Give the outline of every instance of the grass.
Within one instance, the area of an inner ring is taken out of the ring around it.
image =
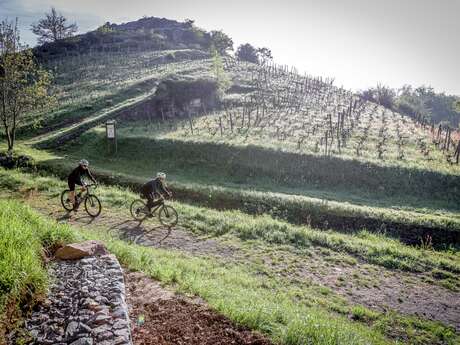
[[[307,248],[311,246],[317,246],[340,253],[345,253],[355,258],[392,269],[399,269],[414,272],[438,272],[437,277],[442,281],[445,277],[459,286],[460,261],[459,252],[453,251],[444,251],[424,250],[409,246],[388,237],[362,232],[352,235],[316,230],[306,226],[296,226],[284,221],[278,220],[268,215],[254,217],[238,211],[221,211],[175,202],[174,205],[179,212],[181,225],[198,234],[221,236],[225,234],[231,234],[244,241],[259,240],[267,243],[288,244],[298,248]],[[65,188],[65,184],[53,177],[0,170],[0,188],[7,189],[24,193],[28,190],[36,190],[43,191],[51,195],[58,196],[61,190]],[[128,189],[107,186],[97,190],[98,194],[106,204],[112,207],[127,208],[136,195]]]
[[[151,277],[175,288],[179,292],[199,296],[208,302],[211,306],[237,323],[260,331],[281,344],[385,344],[394,342],[386,336],[390,335],[396,340],[410,336],[417,336],[416,344],[429,344],[440,340],[446,344],[454,344],[457,339],[452,329],[447,328],[436,322],[422,321],[416,318],[400,316],[396,314],[392,318],[385,314],[375,312],[361,306],[349,307],[332,303],[335,294],[329,289],[320,286],[317,293],[308,286],[291,284],[277,276],[266,274],[261,275],[259,269],[250,264],[244,265],[232,265],[227,262],[200,256],[196,257],[169,250],[154,249],[126,243],[96,231],[82,232],[86,238],[103,240],[124,265],[131,269],[144,272]],[[358,315],[355,322],[349,320],[348,315]],[[389,323],[394,327],[398,327],[398,332],[390,331]],[[329,310],[334,308],[341,311],[340,314]]]
[[[20,202],[1,200],[0,205],[0,323],[4,325],[0,329],[0,337],[4,336],[2,328],[11,326],[12,316],[18,313],[20,304],[28,302],[35,296],[44,293],[47,285],[47,274],[43,264],[43,256],[48,250],[74,239],[74,234],[69,227],[56,224],[45,220]]]
[[[74,233],[69,235],[69,228],[44,219],[38,216],[24,205],[14,202],[14,208],[6,212],[17,212],[26,224],[35,224],[27,219],[35,219],[40,228],[53,229],[52,233],[41,237],[41,245],[46,247],[60,239],[64,241],[71,239],[98,239],[104,241],[111,252],[115,254],[124,266],[134,270],[139,270],[183,293],[200,296],[218,311],[238,323],[260,331],[281,344],[299,345],[314,341],[315,344],[389,344],[414,334],[418,337],[414,344],[428,344],[441,340],[446,344],[454,344],[457,338],[451,329],[440,324],[395,314],[395,319],[360,306],[348,305],[329,288],[311,285],[285,279],[264,269],[260,264],[248,262],[244,264],[201,255],[194,256],[176,251],[149,248],[122,241],[106,232],[94,229],[82,230],[73,229]],[[9,190],[10,196],[35,191],[56,197],[64,184],[52,177],[26,174],[15,171],[0,170],[0,190]],[[126,205],[134,195],[128,191],[113,187],[102,187],[98,192],[106,207],[115,210]],[[194,214],[189,212],[193,207],[176,203],[175,205],[184,216],[193,218]],[[228,212],[221,219],[229,223],[227,218],[245,215],[235,212]],[[236,218],[235,222],[248,222],[247,218]],[[204,219],[209,219],[210,214],[204,213]],[[332,255],[336,252],[332,249],[326,249]],[[262,239],[259,245],[263,246],[266,239]],[[208,227],[212,228],[214,224],[209,222]],[[393,331],[397,325],[398,333]],[[238,235],[232,227],[232,233]],[[243,238],[243,242],[251,241]],[[350,315],[355,321],[349,320]]]
[[[201,147],[185,146],[169,142],[125,138],[121,137],[117,156],[108,156],[105,151],[106,144],[99,129],[86,133],[78,140],[49,155],[47,159],[39,159],[58,170],[61,163],[69,165],[83,157],[89,159],[98,172],[116,183],[137,184],[152,176],[152,172],[156,170],[167,171],[176,195],[181,200],[219,209],[238,209],[251,214],[268,213],[275,217],[296,224],[309,224],[321,228],[331,228],[351,232],[365,228],[370,231],[385,232],[408,242],[420,244],[422,236],[416,229],[425,228],[434,232],[433,245],[439,248],[455,242],[455,233],[460,230],[460,219],[458,209],[458,204],[439,199],[417,198],[409,196],[382,196],[377,194],[361,197],[360,191],[356,189],[349,193],[340,190],[333,192],[325,188],[321,191],[313,188],[307,182],[298,188],[286,187],[286,182],[274,180],[262,171],[252,173],[242,181],[241,176],[249,172],[241,168],[236,161],[233,165],[219,165],[217,161],[208,160],[196,155],[201,152]],[[213,157],[209,148],[207,157]],[[449,235],[442,231],[449,231],[454,233]],[[35,156],[38,151],[29,151]],[[408,203],[414,206],[400,206]]]

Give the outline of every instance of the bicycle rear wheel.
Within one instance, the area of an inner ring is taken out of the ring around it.
[[[73,209],[73,205],[71,201],[69,196],[70,190],[64,190],[61,194],[61,203],[63,207],[66,211],[72,211]]]
[[[163,205],[160,210],[158,216],[161,224],[168,227],[172,227],[176,225],[178,221],[178,215],[176,210],[171,206],[167,205]]]
[[[145,219],[147,215],[146,208],[147,207],[145,202],[140,199],[135,199],[132,203],[130,207],[130,212],[132,216],[135,220],[141,221]]]
[[[98,198],[94,195],[88,195],[85,200],[85,209],[88,214],[89,215],[94,218],[100,215],[102,207],[100,202]]]

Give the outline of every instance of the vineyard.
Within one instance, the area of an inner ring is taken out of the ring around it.
[[[68,125],[71,121],[78,121],[91,115],[95,112],[122,102],[129,98],[146,93],[152,93],[159,81],[173,75],[181,75],[193,78],[200,76],[209,76],[208,72],[211,68],[211,63],[206,53],[198,50],[187,49],[178,51],[172,50],[161,51],[121,52],[96,52],[46,60],[45,67],[51,71],[54,77],[53,92],[57,101],[55,110],[45,114],[41,120],[42,124],[47,127]],[[31,122],[36,115],[32,113]]]
[[[118,256],[124,268],[143,272],[176,292],[198,297],[200,309],[206,304],[236,324],[261,333],[277,344],[458,344],[460,332],[460,132],[443,123],[434,125],[419,113],[399,113],[397,103],[389,105],[336,85],[334,79],[302,74],[294,68],[278,65],[266,57],[255,63],[244,62],[210,48],[213,35],[194,26],[192,19],[182,23],[160,18],[145,18],[121,25],[107,23],[97,30],[35,49],[37,61],[53,75],[52,93],[57,103],[39,119],[33,112],[22,125],[13,156],[1,153],[7,147],[0,142],[0,194],[14,201],[2,207],[26,219],[44,218],[43,229],[55,229],[48,224],[64,223],[72,236],[103,241]],[[167,174],[167,183],[175,198],[167,200],[179,213],[179,223],[173,228],[159,227],[155,218],[132,222],[130,206],[144,184],[161,171]],[[70,173],[82,159],[88,160],[99,187],[96,192],[103,206],[98,218],[87,218],[83,212],[64,213],[59,198]],[[142,315],[134,309],[133,334],[145,331],[148,316],[142,326],[138,321]],[[29,228],[18,227],[18,234],[36,234],[35,220]],[[108,138],[107,120],[115,120],[115,138]],[[9,215],[4,212],[4,229],[11,229]],[[46,250],[37,248],[37,265]],[[18,258],[22,249],[20,245],[10,257]]]
[[[458,164],[460,149],[458,139],[454,139],[453,132],[442,128],[435,128],[425,122],[416,120],[392,111],[374,103],[367,102],[351,92],[333,85],[333,80],[300,75],[295,69],[268,64],[258,67],[244,63],[228,63],[227,70],[230,74],[239,77],[251,91],[239,97],[229,97],[225,102],[222,110],[212,112],[198,118],[190,118],[182,123],[178,130],[167,137],[198,141],[216,141],[244,145],[260,145],[293,152],[340,156],[375,161],[387,161],[429,167],[444,166],[447,171],[457,171],[459,166],[449,167],[453,163]]]

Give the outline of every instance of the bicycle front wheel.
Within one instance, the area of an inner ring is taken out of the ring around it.
[[[98,198],[94,195],[88,195],[85,200],[85,209],[88,214],[89,215],[94,218],[100,215],[102,207],[100,202]]]
[[[72,211],[73,209],[73,205],[71,201],[69,196],[70,190],[64,190],[61,194],[61,203],[63,207],[66,211]]]
[[[146,209],[146,205],[141,199],[137,199],[132,202],[132,203],[130,207],[130,212],[132,216],[135,220],[141,221],[146,218],[147,214]]]
[[[178,221],[178,216],[177,212],[173,207],[168,205],[164,205],[160,210],[158,216],[161,224],[168,227],[172,227],[176,225]]]

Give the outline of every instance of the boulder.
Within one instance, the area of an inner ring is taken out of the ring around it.
[[[89,240],[91,241],[85,241],[85,242],[69,244],[59,249],[56,253],[56,258],[63,260],[75,260],[80,259],[87,256],[104,255],[109,254],[103,243],[100,241]]]

